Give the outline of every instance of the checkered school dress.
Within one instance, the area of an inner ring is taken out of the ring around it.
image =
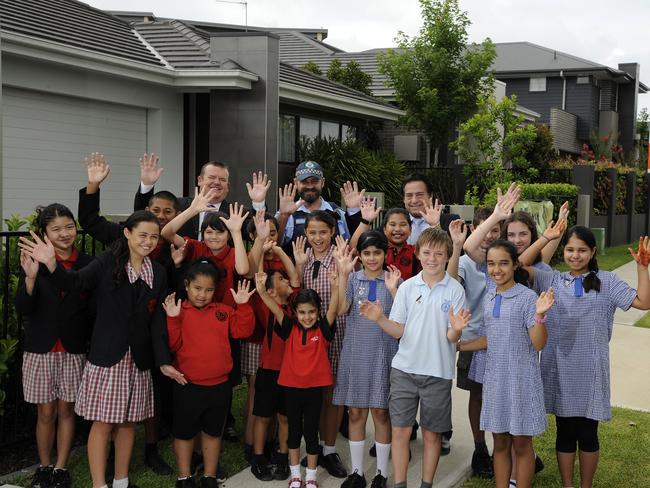
[[[393,302],[393,298],[385,285],[383,275],[374,280],[369,280],[362,270],[350,274],[345,298],[350,305],[347,315],[346,330],[341,353],[333,400],[334,404],[358,408],[376,408],[387,409],[390,386],[390,375],[391,363],[398,347],[398,341],[384,332],[376,322],[364,318],[359,311],[360,302],[369,299],[370,281],[375,281],[376,293],[373,301],[378,300],[383,305],[384,314],[388,317]]]
[[[260,363],[262,344],[260,343],[242,341],[241,350],[241,374],[247,376],[255,375]]]
[[[75,402],[86,360],[85,354],[73,354],[66,352],[54,352],[40,353],[24,352],[22,369],[23,381],[23,392],[25,401],[29,403],[40,404],[48,403],[58,399],[70,403]]]
[[[636,291],[614,274],[606,271],[599,271],[598,276],[601,282],[601,291],[584,292],[582,281],[588,274],[576,277],[567,272],[537,272],[535,276],[534,289],[540,292],[552,287],[555,295],[555,305],[549,312],[547,321],[548,341],[541,355],[541,365],[546,407],[546,411],[562,417],[584,417],[599,421],[611,420],[609,354],[609,343],[612,333],[615,308],[628,310],[637,295]]]
[[[488,286],[488,292],[484,300],[483,318],[488,345],[485,361],[485,375],[483,379],[483,400],[480,422],[481,429],[495,433],[508,433],[512,435],[535,436],[547,431],[547,423],[544,406],[543,390],[538,355],[531,342],[528,329],[535,325],[535,307],[537,294],[523,285],[517,284],[506,291],[497,293],[494,284]]]
[[[78,415],[88,420],[114,424],[126,422],[138,422],[154,416],[154,396],[152,379],[150,370],[140,370],[134,362],[129,348],[125,354],[119,362],[109,367],[100,366],[87,362],[82,378],[75,410]],[[146,256],[143,261],[139,276],[128,261],[126,265],[127,278],[131,284],[140,279],[145,282],[147,286],[152,287],[154,278],[152,262]]]
[[[305,266],[303,276],[303,288],[312,289],[318,293],[321,299],[321,309],[323,316],[329,308],[331,287],[329,280],[329,273],[331,269],[336,269],[336,264],[333,256],[334,246],[332,245],[325,256],[320,260],[315,260],[312,249],[308,249],[308,260]],[[346,326],[346,315],[337,316],[335,335],[329,346],[328,356],[333,376],[336,377]]]

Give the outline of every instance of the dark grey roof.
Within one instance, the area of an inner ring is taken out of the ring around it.
[[[137,37],[126,22],[100,10],[91,7],[76,0],[0,0],[0,27],[2,31],[25,35],[74,47],[81,48],[130,60],[155,65],[162,65],[160,61]]]
[[[537,71],[570,70],[612,69],[607,66],[583,59],[578,57],[529,42],[495,43],[497,55],[492,67],[496,72]]]

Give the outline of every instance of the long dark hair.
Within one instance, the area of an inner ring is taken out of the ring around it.
[[[515,212],[506,219],[502,225],[501,239],[507,240],[508,235],[508,224],[515,222],[519,222],[525,225],[529,230],[531,234],[531,245],[538,240],[538,233],[536,225],[531,215],[527,212],[519,210]],[[541,252],[535,258],[533,264],[535,264],[541,260]]]
[[[514,281],[527,286],[530,277],[528,272],[522,267],[518,265],[518,256],[516,247],[510,241],[503,239],[499,239],[490,244],[487,251],[487,255],[491,249],[497,248],[505,250],[510,257],[515,267],[514,272]]]
[[[582,226],[575,226],[570,228],[566,236],[567,242],[573,236],[575,236],[582,241],[592,250],[596,249],[596,251],[588,264],[589,273],[583,281],[583,288],[586,293],[592,290],[600,293],[601,286],[601,282],[598,276],[599,269],[596,257],[597,252],[595,236],[590,229]]]
[[[43,238],[46,234],[46,228],[49,223],[58,217],[69,217],[73,222],[75,221],[74,216],[70,209],[65,205],[58,203],[53,203],[46,206],[39,206],[35,209],[36,215],[35,223],[37,231]]]
[[[112,276],[116,284],[122,284],[126,279],[126,265],[129,260],[130,254],[127,238],[123,235],[111,244],[110,249],[113,254],[115,261],[115,266],[113,270]],[[155,223],[159,228],[159,222],[156,216],[151,212],[144,210],[139,210],[130,215],[124,223],[124,227],[131,232],[140,222],[150,222]]]

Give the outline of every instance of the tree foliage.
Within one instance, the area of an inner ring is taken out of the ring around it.
[[[372,79],[370,75],[361,70],[360,66],[356,61],[352,60],[347,63],[344,67],[339,59],[334,59],[331,63],[327,71],[326,75],[328,79],[345,85],[351,88],[371,96],[370,86]]]
[[[309,61],[301,68],[308,71],[314,74],[321,76],[323,75],[323,72],[319,65],[312,61]]]
[[[457,121],[465,119],[475,110],[478,98],[492,92],[493,78],[488,71],[497,54],[493,44],[488,38],[480,44],[468,44],[467,30],[470,24],[467,13],[459,9],[458,0],[420,0],[423,22],[418,36],[410,37],[401,31],[396,40],[400,49],[388,51],[379,57],[379,70],[388,77],[388,85],[393,87],[398,105],[407,113],[400,122],[409,128],[423,131],[435,149],[448,142]]]

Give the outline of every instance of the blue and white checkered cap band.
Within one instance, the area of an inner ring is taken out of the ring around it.
[[[298,169],[295,174],[295,177],[300,180],[305,179],[309,177],[316,177],[320,179],[324,178],[323,171],[313,168],[305,168],[303,169]]]

